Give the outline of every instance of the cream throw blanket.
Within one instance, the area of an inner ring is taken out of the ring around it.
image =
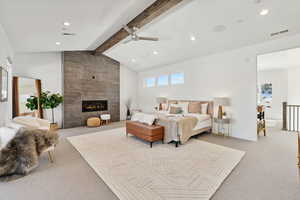
[[[197,124],[198,120],[196,117],[186,116],[173,116],[159,115],[157,123],[165,128],[164,142],[167,143],[173,141],[180,141],[182,144],[186,142],[190,137],[194,135],[194,131],[193,130]]]
[[[198,121],[199,120],[195,117],[189,117],[185,116],[187,117],[183,117],[178,120],[178,128],[180,139],[180,141],[182,144],[188,141],[188,139],[194,135],[194,131],[193,130],[195,127]]]

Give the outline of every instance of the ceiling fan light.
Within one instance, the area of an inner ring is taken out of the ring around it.
[[[196,37],[195,36],[191,36],[190,39],[191,41],[195,41],[196,39]]]
[[[267,9],[263,9],[262,11],[261,9],[260,15],[263,16],[267,15],[269,12],[269,10]]]

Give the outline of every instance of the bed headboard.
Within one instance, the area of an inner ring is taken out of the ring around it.
[[[200,102],[201,104],[208,103],[208,114],[211,115],[212,118],[214,115],[214,108],[213,101],[204,101],[188,100],[168,100],[168,104],[173,103],[173,104],[177,104],[179,102]]]

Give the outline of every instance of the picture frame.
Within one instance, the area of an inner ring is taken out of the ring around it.
[[[0,102],[7,102],[8,100],[8,71],[2,67],[0,67]]]

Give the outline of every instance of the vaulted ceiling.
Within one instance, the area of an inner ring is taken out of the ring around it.
[[[156,67],[180,61],[197,56],[202,56],[237,48],[300,33],[300,0],[288,0],[284,1],[280,0],[216,0],[190,0],[178,9],[166,16],[164,16],[139,31],[139,35],[144,36],[153,36],[161,38],[159,42],[153,42],[141,41],[124,44],[120,43],[106,52],[105,54],[120,61],[138,72],[152,67]],[[280,31],[288,29],[290,32],[270,37],[271,33]],[[266,15],[259,15],[263,9],[268,9],[269,13]]]
[[[237,48],[300,33],[300,0],[294,0],[193,0],[185,0],[175,9],[161,16],[139,30],[138,34],[142,36],[160,37],[158,42],[139,41],[125,44],[122,41],[104,53],[128,66],[133,70],[140,71],[180,61],[197,56],[202,56]],[[75,50],[93,50],[105,41],[127,23],[156,0],[75,0],[53,0],[49,1],[43,0],[0,0],[0,22],[3,26],[15,51],[20,52],[41,52]],[[289,32],[271,37],[271,33],[280,31],[288,29]],[[263,16],[259,13],[264,9],[268,9],[269,13]],[[63,32],[77,34],[74,36],[62,36]],[[71,26],[64,26],[63,22],[70,22]],[[61,45],[56,45],[57,41]]]
[[[38,52],[55,51],[78,50],[93,50],[129,21],[144,10],[156,0],[65,0],[0,0],[0,22],[4,28],[8,36],[14,50],[18,52]],[[63,32],[77,34],[74,36],[62,36]],[[63,22],[69,22],[71,26],[64,26]],[[56,45],[57,41],[61,45]],[[62,30],[64,28],[67,30]]]

